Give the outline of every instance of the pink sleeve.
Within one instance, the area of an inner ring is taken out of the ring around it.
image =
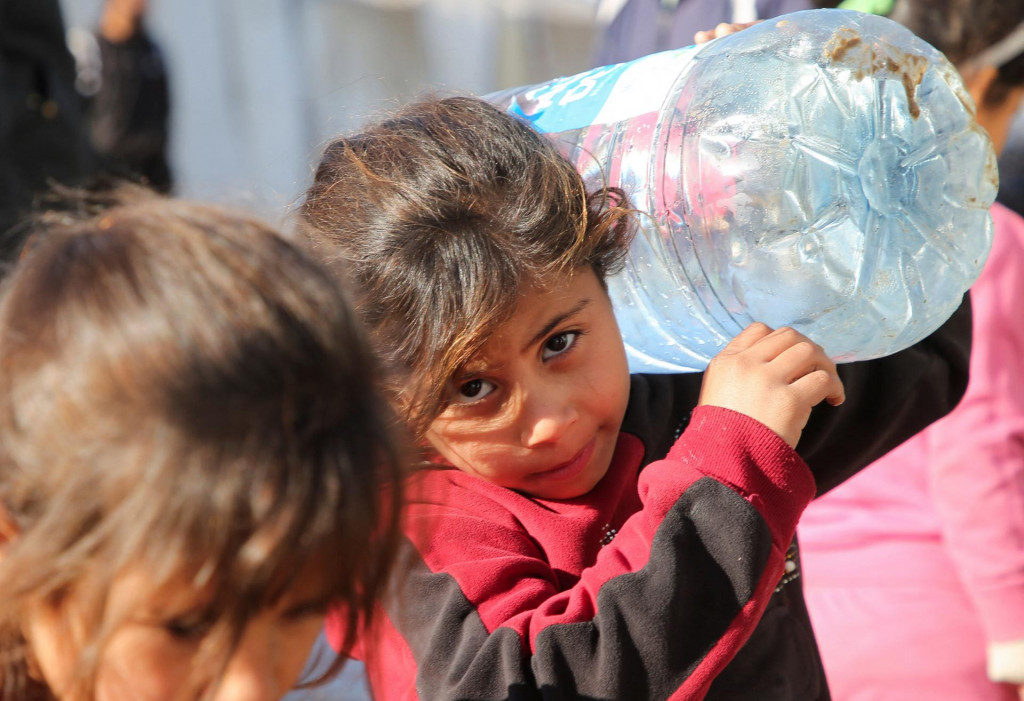
[[[931,487],[950,552],[977,608],[990,643],[1024,641],[1024,308],[1024,220],[997,205],[993,210],[996,226],[995,244],[983,274],[971,292],[974,315],[974,329],[969,384],[966,395],[955,411],[928,433],[931,456]]]

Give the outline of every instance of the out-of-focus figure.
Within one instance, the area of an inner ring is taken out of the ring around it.
[[[598,5],[598,15],[610,21],[596,55],[595,65],[605,65],[631,60],[655,52],[691,45],[697,32],[708,30],[721,23],[740,24],[801,10],[836,6],[839,0],[601,0]]]
[[[74,62],[65,42],[64,22],[58,0],[0,0],[0,263],[7,263],[18,255],[23,235],[17,225],[30,212],[37,197],[48,188],[49,183],[75,184],[92,171],[93,163],[81,110],[81,100],[74,87],[75,75]]]
[[[105,173],[140,182],[160,192],[169,192],[172,187],[172,175],[167,153],[170,127],[170,94],[168,72],[162,51],[146,29],[147,0],[105,0],[96,31],[74,28],[69,34],[69,43],[78,63],[77,88],[88,100],[89,131],[93,146],[101,158],[101,168]]]

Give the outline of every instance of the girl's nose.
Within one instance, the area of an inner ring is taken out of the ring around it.
[[[276,666],[272,641],[257,631],[246,631],[230,660],[217,688],[215,701],[279,701],[289,689],[280,689],[275,673]]]
[[[574,402],[564,393],[549,391],[526,398],[524,410],[523,444],[531,448],[558,442],[577,420],[579,415]]]

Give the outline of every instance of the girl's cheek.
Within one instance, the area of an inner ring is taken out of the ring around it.
[[[76,693],[76,670],[82,655],[82,648],[86,639],[84,624],[70,603],[66,602],[57,605],[41,602],[26,606],[23,630],[29,646],[30,674],[44,682],[50,689],[59,701],[71,701]]]

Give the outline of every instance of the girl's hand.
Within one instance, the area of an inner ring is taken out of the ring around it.
[[[714,39],[746,29],[762,20],[755,20],[757,21],[742,23],[721,23],[711,30],[698,31],[694,37],[694,43],[697,44],[705,43]]]
[[[774,331],[762,323],[753,323],[739,334],[710,362],[705,373],[698,404],[725,407],[744,414],[768,426],[794,449],[814,407],[824,399],[834,406],[841,404],[845,399],[844,389],[833,361],[829,359],[822,348],[794,329],[786,327]]]

